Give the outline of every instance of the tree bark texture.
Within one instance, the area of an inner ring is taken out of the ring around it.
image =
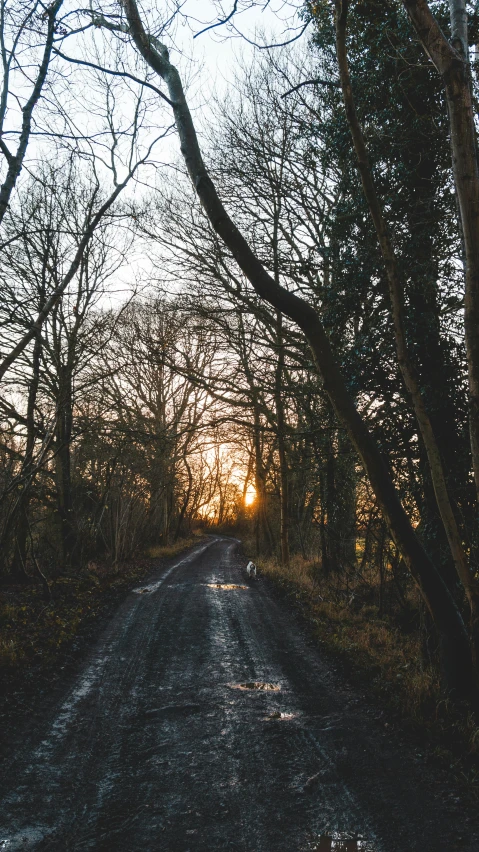
[[[465,0],[449,0],[450,15],[451,23],[451,42],[454,48],[466,59],[468,55],[468,20]]]

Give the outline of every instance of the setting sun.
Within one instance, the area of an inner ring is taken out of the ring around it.
[[[248,487],[245,496],[245,506],[249,506],[253,504],[255,502],[256,496],[256,491],[253,485],[248,485]]]

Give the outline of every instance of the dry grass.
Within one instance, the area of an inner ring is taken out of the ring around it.
[[[16,643],[13,639],[8,640],[0,637],[0,670],[3,668],[10,668],[18,664],[20,656],[20,653]]]
[[[163,546],[154,546],[146,549],[145,553],[147,557],[152,559],[165,558],[169,558],[174,556],[189,547],[193,546],[198,543],[203,534],[199,531],[197,534],[193,533],[188,539],[180,539],[176,542],[172,544]]]
[[[292,601],[309,623],[318,642],[343,660],[350,675],[364,687],[365,684],[419,733],[427,733],[439,752],[449,761],[454,759],[450,748],[455,748],[468,759],[476,760],[479,753],[479,728],[471,714],[452,706],[442,695],[437,671],[423,663],[419,633],[415,631],[403,632],[391,617],[379,618],[377,606],[358,604],[356,596],[354,608],[348,605],[348,601],[338,602],[335,590],[321,574],[318,565],[295,555],[288,569],[284,569],[274,559],[258,560],[261,571]],[[467,770],[469,780],[479,777],[472,764]]]

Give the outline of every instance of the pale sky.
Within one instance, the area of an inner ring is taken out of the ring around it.
[[[200,139],[202,127],[210,122],[213,94],[223,96],[229,84],[234,84],[238,66],[237,59],[252,63],[256,49],[251,42],[264,43],[265,33],[269,44],[287,41],[302,30],[303,23],[298,17],[299,0],[264,0],[263,4],[253,0],[138,0],[146,25],[157,33],[161,24],[179,6],[172,23],[161,38],[168,46],[172,60],[179,69]],[[45,163],[60,163],[69,145],[68,139],[90,138],[92,142],[71,142],[72,150],[81,143],[85,168],[89,168],[93,151],[106,175],[105,187],[112,176],[109,159],[111,144],[104,89],[92,70],[70,63],[67,58],[54,60],[42,99],[35,114],[35,125],[18,188],[27,180],[30,170],[34,173]],[[144,75],[142,65],[135,66],[137,55],[134,47],[122,49],[116,37],[101,28],[91,28],[86,32],[77,29],[87,21],[88,8],[79,16],[76,4],[67,0],[63,9],[64,21],[74,32],[59,45],[65,56],[115,69],[119,55],[134,74]],[[144,190],[154,186],[158,175],[166,175],[166,181],[174,181],[177,177],[174,167],[180,156],[176,133],[172,132],[168,138],[156,143],[152,158],[157,164],[142,168],[138,175],[140,182],[129,186],[122,196],[140,198]],[[135,95],[122,82],[106,77],[111,85],[115,119],[115,131],[119,140],[117,164],[120,181],[128,160],[128,134],[135,108]],[[148,279],[149,260],[139,255],[135,246],[129,255],[128,261],[114,277],[109,298],[115,303],[124,299],[133,279]],[[151,107],[140,136],[143,149],[173,121],[170,109],[150,93]],[[20,100],[16,100],[16,90],[25,100],[30,94],[30,79],[14,74],[7,123],[7,134],[17,138],[21,127]],[[91,0],[98,12],[118,14],[118,6],[114,2]],[[230,14],[234,7],[238,11],[228,23],[202,31]],[[57,134],[64,142],[59,154],[55,147]],[[164,90],[164,84],[152,80]]]
[[[286,41],[298,32],[302,24],[297,15],[300,4],[293,1],[275,0],[250,6],[248,0],[238,0],[238,11],[228,23],[202,33],[200,31],[218,19],[219,4],[213,0],[186,0],[182,7],[184,15],[183,22],[176,28],[175,41],[178,49],[199,68],[203,66],[202,81],[204,85],[222,85],[224,81],[234,81],[234,56],[253,54],[254,48],[248,41],[260,43],[262,30],[272,37],[273,43]],[[233,10],[234,0],[226,0],[221,4],[226,16]],[[242,5],[250,7],[241,9]]]
[[[179,68],[197,130],[201,138],[201,127],[208,123],[208,104],[214,94],[221,95],[227,90],[229,84],[234,84],[238,58],[253,60],[258,48],[249,42],[263,43],[265,33],[270,44],[283,43],[302,30],[303,22],[298,18],[297,11],[302,6],[293,0],[272,0],[252,5],[250,0],[238,0],[238,12],[229,23],[201,32],[212,23],[227,16],[233,8],[235,0],[185,0],[174,26],[169,29],[165,42],[169,48],[172,61]],[[148,279],[151,266],[147,257],[137,257],[131,263],[125,265],[116,280],[120,282],[119,292],[108,297],[115,303],[124,299],[123,285],[128,290],[127,281],[132,278]],[[180,156],[177,138],[175,133],[161,144],[161,158],[165,162],[176,162]],[[153,16],[156,9],[160,7],[157,0],[153,4]],[[221,16],[221,5],[225,14]]]

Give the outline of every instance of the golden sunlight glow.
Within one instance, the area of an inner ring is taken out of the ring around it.
[[[251,470],[251,462],[247,450],[242,449],[235,445],[225,442],[207,448],[202,455],[202,463],[216,483],[212,491],[208,494],[207,482],[205,486],[205,491],[208,496],[198,509],[198,515],[212,523],[222,524],[235,518],[242,504],[247,509],[255,504],[257,497],[254,485],[250,480]]]

